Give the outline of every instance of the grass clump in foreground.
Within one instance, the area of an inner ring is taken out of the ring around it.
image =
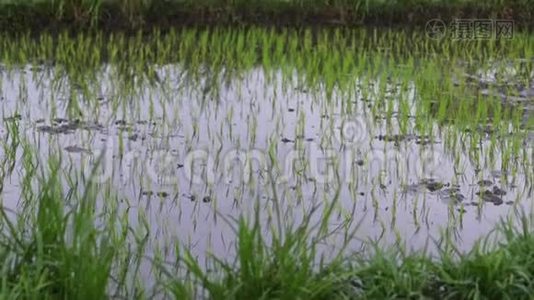
[[[17,214],[3,206],[1,213],[0,260],[2,267],[0,271],[1,298],[20,298],[45,299],[52,298],[99,299],[115,297],[144,298],[163,296],[179,299],[383,299],[389,298],[470,299],[529,299],[534,292],[534,241],[531,219],[524,214],[520,215],[519,221],[503,221],[495,232],[499,235],[499,243],[494,243],[489,237],[465,254],[459,253],[449,239],[444,239],[440,254],[434,257],[422,252],[408,253],[396,246],[383,250],[377,245],[364,255],[356,253],[350,255],[348,243],[354,240],[354,232],[344,234],[344,244],[332,259],[322,259],[320,245],[332,234],[328,223],[333,209],[326,207],[316,225],[311,218],[320,210],[314,210],[298,224],[284,224],[267,231],[260,219],[260,210],[251,218],[243,217],[235,223],[236,243],[236,254],[234,262],[222,257],[209,257],[205,267],[196,258],[197,254],[175,243],[177,254],[171,257],[149,257],[144,253],[158,253],[146,250],[147,245],[137,229],[130,225],[117,207],[117,198],[106,192],[103,199],[98,196],[96,187],[88,185],[78,192],[82,182],[75,180],[65,184],[56,162],[50,162],[35,195],[26,188],[19,205],[22,209]],[[152,270],[154,285],[148,288],[141,278],[143,266]],[[24,154],[25,165],[29,167],[38,165]],[[27,178],[37,175],[31,167],[26,174]]]
[[[0,5],[0,22],[5,29],[24,27],[39,28],[43,25],[61,25],[71,26],[71,22],[109,27],[135,27],[151,25],[166,26],[190,24],[287,24],[350,24],[354,25],[367,24],[387,25],[385,24],[425,25],[428,20],[438,17],[447,20],[459,18],[476,18],[513,19],[517,24],[531,27],[534,14],[534,4],[529,0],[515,0],[511,1],[493,0],[488,1],[472,0],[340,0],[327,1],[315,0],[174,0],[167,1],[161,0],[43,0],[39,1],[27,0],[18,1],[12,0],[1,0]]]
[[[125,236],[115,214],[108,212],[105,217],[95,214],[96,198],[89,194],[79,195],[71,190],[64,195],[57,165],[51,164],[50,174],[39,184],[39,190],[34,197],[27,194],[28,198],[21,200],[20,204],[22,212],[15,217],[12,210],[1,208],[0,259],[2,267],[0,273],[0,297],[4,299],[102,299],[108,297],[112,287],[117,284],[111,281],[118,273],[118,254],[124,250]]]
[[[466,254],[457,253],[450,248],[435,259],[424,253],[405,253],[396,248],[390,248],[384,251],[377,247],[373,247],[371,256],[363,257],[357,254],[351,257],[340,256],[332,262],[319,267],[315,266],[314,247],[307,247],[301,241],[306,237],[297,237],[299,233],[290,233],[282,243],[275,242],[273,247],[269,247],[262,241],[258,228],[248,228],[245,223],[241,223],[238,245],[238,256],[236,265],[227,264],[213,258],[219,265],[219,276],[210,276],[203,272],[197,262],[188,254],[181,258],[195,283],[202,286],[202,295],[193,293],[193,286],[181,279],[171,279],[170,291],[178,298],[191,298],[228,299],[404,299],[530,299],[534,291],[533,279],[534,273],[534,237],[530,234],[531,228],[530,221],[523,219],[525,227],[519,231],[509,223],[502,223],[497,232],[504,234],[504,238],[499,245],[480,244]]]

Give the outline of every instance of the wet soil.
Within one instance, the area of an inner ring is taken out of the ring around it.
[[[223,25],[316,26],[394,26],[423,27],[431,19],[439,18],[447,22],[456,19],[512,19],[519,28],[534,28],[534,6],[526,3],[514,2],[490,6],[483,3],[470,3],[444,4],[431,1],[422,1],[416,5],[394,4],[388,2],[381,4],[371,4],[364,9],[355,9],[351,2],[331,4],[318,2],[312,5],[304,5],[287,2],[269,3],[253,1],[236,4],[229,4],[225,1],[208,5],[199,3],[185,5],[180,1],[176,3],[165,1],[152,1],[150,5],[142,10],[126,9],[112,2],[104,2],[99,8],[99,13],[96,17],[82,7],[66,7],[63,14],[58,14],[57,9],[48,3],[21,3],[0,5],[0,29],[15,32],[23,29],[36,31],[66,29],[77,31],[96,27],[108,30],[148,30],[155,27],[162,28],[203,25]]]

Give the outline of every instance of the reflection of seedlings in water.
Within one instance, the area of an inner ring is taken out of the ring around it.
[[[85,153],[89,154],[92,152],[84,148],[75,145],[73,146],[68,146],[64,148],[67,152],[74,153]]]
[[[153,191],[142,191],[142,193],[140,193],[144,196],[152,196],[154,194]]]
[[[63,118],[56,118],[51,121],[54,123],[59,124],[68,123],[68,120]]]
[[[84,123],[78,126],[80,127],[77,128],[88,130],[103,130],[104,128],[101,124],[95,123]]]
[[[379,135],[375,137],[375,138],[381,141],[387,141],[385,142],[396,141],[400,141],[405,139],[405,136],[397,135]]]
[[[305,87],[299,86],[298,86],[294,88],[294,90],[302,93],[308,93],[308,91]]]
[[[488,135],[495,133],[495,129],[492,127],[493,126],[489,124],[485,126],[479,126],[478,129],[479,131]]]
[[[444,189],[439,193],[441,199],[447,202],[453,203],[457,203],[461,202],[466,199],[464,195],[460,193],[460,189],[457,185],[453,187]]]
[[[481,187],[488,187],[494,184],[493,183],[493,182],[489,180],[481,180],[477,182],[477,185]]]
[[[196,196],[191,194],[183,194],[183,196],[193,202],[194,201],[196,200]]]
[[[421,184],[427,188],[430,192],[434,192],[439,190],[443,188],[445,186],[443,183],[439,182],[432,178],[428,178],[430,179],[423,179],[421,182]]]
[[[69,134],[73,133],[77,130],[81,129],[88,130],[100,130],[104,129],[103,126],[97,123],[85,122],[78,119],[70,120],[65,119],[61,118],[57,118],[52,121],[53,125],[46,125],[38,126],[37,129],[38,131],[51,134]]]
[[[74,130],[63,127],[60,127],[45,125],[37,127],[38,131],[51,134],[69,134],[74,132]]]
[[[285,138],[283,138],[280,140],[284,143],[294,143],[294,140],[290,140],[290,139],[283,137]]]
[[[494,205],[498,206],[502,204],[503,204],[503,200],[502,199],[497,197],[497,199],[496,197],[493,201]]]
[[[494,178],[498,178],[502,177],[502,171],[498,170],[494,170],[496,171],[492,171],[491,174]]]
[[[494,203],[494,205],[499,205],[503,204],[503,202],[502,198],[497,195],[495,195],[492,191],[488,190],[484,190],[484,191],[477,192],[476,195],[481,196],[484,201]]]
[[[364,165],[364,161],[360,159],[358,161],[357,159],[354,163],[359,166],[363,166]]]
[[[493,194],[501,196],[506,195],[507,193],[506,191],[496,186],[494,186],[492,191],[493,193]]]
[[[459,190],[459,186],[455,185],[450,186],[452,185],[449,183],[445,183],[447,184],[434,180],[436,179],[430,178],[426,178],[428,179],[422,179],[419,183],[406,186],[405,187],[405,191],[407,192],[416,193],[421,191],[425,189],[431,192],[441,191],[444,187],[450,187],[450,189],[446,189],[450,192],[456,190],[460,191]]]
[[[22,116],[19,114],[14,114],[13,116],[7,117],[4,118],[4,121],[18,121],[22,119]]]
[[[418,192],[420,189],[421,185],[419,184],[411,184],[404,187],[405,192],[414,193]]]
[[[212,201],[210,200],[212,200],[210,196],[206,196],[205,197],[204,196],[202,200],[204,203],[208,203]]]
[[[433,140],[428,136],[417,136],[415,142],[416,144],[421,145],[423,146],[428,145],[432,143],[436,143],[435,141],[431,141]]]
[[[374,137],[380,141],[397,143],[404,142],[415,141],[416,144],[424,146],[426,145],[439,143],[437,142],[439,141],[435,141],[428,135],[418,135],[408,134],[404,135],[400,134],[388,135],[383,135],[381,134]]]

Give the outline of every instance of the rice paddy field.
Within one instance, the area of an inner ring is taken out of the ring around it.
[[[135,33],[69,32],[0,35],[0,163],[0,296],[7,299],[79,298],[238,299],[376,299],[393,298],[432,299],[530,299],[534,290],[534,240],[531,223],[534,171],[534,35],[518,31],[511,40],[433,40],[418,30],[325,28],[289,29],[247,26],[169,29]]]

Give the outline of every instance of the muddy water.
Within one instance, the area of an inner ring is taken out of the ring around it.
[[[357,229],[356,237],[351,243],[352,249],[359,249],[362,240],[369,239],[392,245],[400,235],[409,248],[421,249],[438,237],[448,227],[461,248],[468,249],[476,239],[488,233],[499,219],[522,207],[529,210],[532,197],[533,147],[532,132],[527,132],[515,157],[521,157],[502,166],[504,147],[519,138],[513,135],[498,136],[499,143],[492,142],[491,133],[472,144],[470,134],[452,125],[441,125],[431,120],[423,133],[414,127],[418,118],[429,118],[418,111],[417,86],[408,80],[407,89],[401,92],[400,84],[387,83],[387,94],[379,94],[379,80],[356,80],[351,91],[335,90],[330,96],[321,85],[315,90],[306,89],[296,77],[292,82],[277,75],[267,77],[262,69],[254,69],[221,84],[213,94],[205,91],[215,88],[204,78],[200,84],[184,80],[181,65],[158,66],[159,83],[137,86],[135,91],[125,91],[114,77],[113,66],[105,66],[86,95],[67,79],[58,83],[53,69],[27,67],[2,74],[2,136],[8,137],[8,124],[16,124],[19,132],[38,151],[40,167],[44,169],[49,158],[59,155],[66,175],[74,181],[84,181],[97,168],[93,181],[117,193],[134,226],[149,225],[146,229],[153,244],[164,250],[175,237],[202,257],[207,250],[222,256],[232,252],[234,235],[227,221],[242,214],[251,214],[259,206],[264,222],[296,222],[316,206],[319,211],[336,201],[330,227],[339,231],[325,242],[326,247],[337,248],[346,229]],[[10,176],[4,180],[3,197],[4,205],[14,210],[20,207],[21,183],[24,165],[19,161]],[[386,98],[387,106],[377,106],[381,96]],[[524,120],[531,118],[527,109]]]

